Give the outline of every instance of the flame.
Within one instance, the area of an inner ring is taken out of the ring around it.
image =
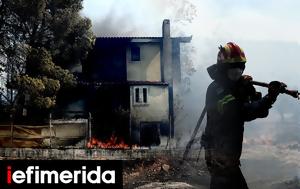
[[[119,138],[114,135],[113,135],[109,138],[110,139],[106,141],[102,141],[100,140],[95,138],[91,138],[89,142],[88,140],[87,147],[90,148],[101,148],[118,149],[129,149],[133,147],[128,144],[125,143],[123,139]]]

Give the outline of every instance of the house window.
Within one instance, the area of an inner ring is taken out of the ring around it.
[[[143,88],[143,103],[147,103],[147,97],[148,93],[147,88]]]
[[[135,87],[134,90],[134,104],[148,104],[148,88],[146,87]]]
[[[132,46],[131,49],[131,61],[140,61],[140,48],[136,46]]]
[[[135,103],[140,103],[140,89],[139,88],[135,88]]]

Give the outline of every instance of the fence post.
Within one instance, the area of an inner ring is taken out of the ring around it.
[[[174,117],[170,116],[169,132],[169,149],[173,148],[172,147],[172,128],[173,118]]]
[[[88,141],[90,141],[92,136],[92,130],[91,132],[92,122],[92,117],[90,112],[89,111],[88,124]]]
[[[11,133],[11,147],[13,147],[13,135],[14,129],[13,120],[13,116],[14,115],[10,114],[10,119]]]
[[[50,149],[52,147],[51,140],[52,134],[51,134],[52,120],[52,115],[50,112],[49,117],[49,143]]]
[[[129,137],[130,145],[130,149],[132,149],[132,129],[131,118],[132,120],[131,116],[131,112],[129,112]]]
[[[171,133],[172,129],[171,128],[172,118],[173,117],[169,116],[169,135],[167,141],[167,143],[165,148],[166,150],[168,146],[170,150],[171,148],[171,144],[172,146],[171,142],[172,138],[171,140]]]

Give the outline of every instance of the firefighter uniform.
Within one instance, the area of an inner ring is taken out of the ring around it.
[[[275,101],[278,94],[278,90],[273,94],[268,94],[262,98],[261,93],[257,93],[250,81],[251,77],[241,75],[245,67],[246,58],[242,49],[234,43],[230,42],[223,47],[221,45],[218,57],[218,61],[216,65],[219,70],[214,73],[216,75],[210,75],[214,80],[208,87],[206,95],[207,123],[205,131],[202,137],[202,144],[205,150],[205,158],[208,169],[211,175],[211,189],[248,189],[247,184],[240,169],[240,160],[242,149],[244,126],[244,122],[253,120],[257,118],[263,118],[267,116],[270,108]],[[230,68],[233,71],[229,72]]]

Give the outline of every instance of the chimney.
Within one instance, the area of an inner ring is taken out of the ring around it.
[[[165,82],[169,83],[170,86],[174,85],[173,84],[172,73],[172,41],[170,35],[170,20],[166,19],[163,22],[162,31],[162,35],[163,39],[162,44],[162,81]]]
[[[162,30],[163,34],[163,37],[170,38],[170,20],[166,19],[163,21],[163,26]]]
[[[170,120],[169,118],[170,124],[170,131],[169,135],[170,137],[174,137],[174,116],[173,89],[173,81],[172,60],[172,54],[173,50],[172,45],[172,40],[170,34],[170,20],[166,19],[163,21],[162,32],[162,47],[161,56],[162,58],[161,63],[162,73],[161,71],[162,77],[162,81],[168,83],[169,85],[168,89],[169,93],[169,112]]]

